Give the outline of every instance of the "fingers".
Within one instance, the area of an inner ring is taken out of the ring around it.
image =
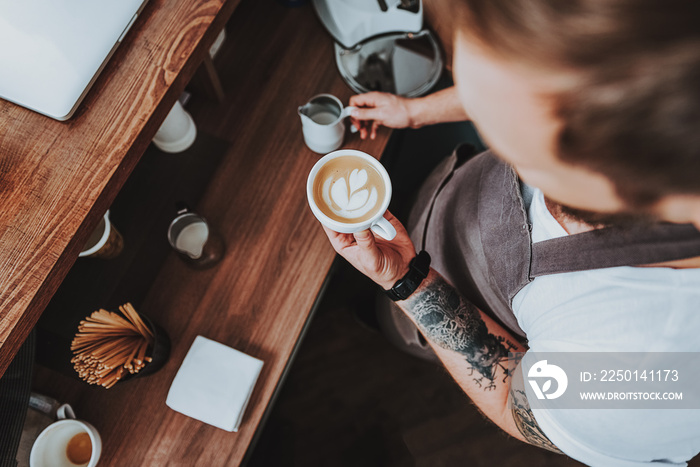
[[[389,211],[387,210],[384,215],[385,218],[395,226],[398,224],[400,225],[400,221]]]
[[[367,122],[362,121],[354,119],[350,119],[354,122],[355,127],[359,129],[360,138],[364,140],[368,136],[367,123]]]
[[[370,131],[367,129],[371,127],[373,135],[372,139],[376,138],[376,129],[380,126],[378,123],[374,122],[357,120],[351,117],[351,122],[359,132],[360,138],[364,140],[370,135]]]
[[[386,106],[392,96],[391,94],[379,92],[371,92],[352,96],[348,104],[359,108],[353,110],[351,114],[351,120],[356,127],[360,130],[360,138],[365,139],[369,136],[371,140],[376,138],[377,130],[382,124],[385,124],[386,114]]]
[[[359,132],[362,139],[365,139],[367,131],[363,122],[354,118],[351,115],[350,119],[351,125],[355,127]]]
[[[353,234],[358,247],[363,250],[374,255],[378,250],[374,236],[370,230],[364,230]]]
[[[357,120],[351,117],[351,122],[359,131],[361,139],[365,139],[369,136],[372,140],[376,139],[378,129],[382,125],[376,121],[365,121]]]
[[[408,236],[406,229],[403,225],[391,212],[387,210],[383,216],[390,222],[397,232],[397,236]]]
[[[382,112],[379,108],[373,107],[369,107],[365,108],[360,108],[354,109],[351,113],[351,117],[358,120],[380,120]]]
[[[377,121],[373,121],[371,127],[371,132],[370,139],[373,140],[376,138],[377,133],[377,129],[378,129],[380,125]]]
[[[355,246],[368,253],[375,255],[379,252],[379,248],[377,244],[377,239],[369,229],[351,234],[339,233],[323,225],[322,226],[324,231],[335,251],[341,254],[347,248]],[[405,228],[397,218],[387,210],[384,217],[390,222],[397,232],[397,238],[410,243],[410,239]],[[388,243],[385,239],[379,238],[380,243]]]
[[[378,100],[379,100],[383,97],[384,93],[378,92],[371,92],[351,96],[349,101],[349,105],[353,106],[362,107],[372,107],[376,106]]]
[[[355,241],[353,236],[350,234],[345,234],[336,232],[326,226],[322,225],[322,227],[329,240],[335,251],[339,253],[345,248],[352,245]]]

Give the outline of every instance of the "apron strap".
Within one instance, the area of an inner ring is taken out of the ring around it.
[[[673,224],[662,223],[654,225],[628,229],[610,227],[547,240],[532,244],[532,258],[530,274],[532,278],[546,275],[622,266],[632,266],[657,263],[700,256],[700,233],[692,224]]]
[[[453,152],[451,156],[451,160],[445,165],[439,176],[441,180],[437,187],[430,198],[430,205],[420,221],[423,225],[420,240],[421,250],[425,250],[426,238],[428,226],[433,210],[435,201],[438,195],[451,179],[454,171],[478,153],[478,151],[472,144],[462,143]]]

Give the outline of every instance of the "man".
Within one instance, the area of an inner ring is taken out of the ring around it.
[[[456,24],[454,71],[456,86],[422,99],[409,100],[376,92],[354,97],[350,104],[361,107],[353,115],[364,137],[373,137],[379,124],[397,128],[466,119],[472,120],[493,151],[470,160],[460,150],[433,173],[422,189],[407,230],[389,213],[398,234],[390,243],[370,233],[341,234],[325,229],[335,250],[388,292],[425,337],[451,374],[482,412],[512,436],[535,445],[562,452],[591,465],[639,466],[653,464],[682,465],[700,450],[700,419],[694,411],[531,411],[518,372],[508,370],[508,353],[526,351],[699,352],[700,320],[700,202],[700,58],[700,4],[691,1],[613,0],[513,0],[459,0],[448,9]],[[422,248],[434,258],[426,278],[421,278],[426,261]]]

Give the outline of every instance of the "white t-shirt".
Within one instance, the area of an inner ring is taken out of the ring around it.
[[[531,350],[538,352],[700,352],[700,269],[616,267],[603,269],[559,274],[539,277],[526,286],[513,299],[513,309],[519,325],[526,332]],[[533,410],[536,420],[543,431],[558,448],[571,457],[589,465],[603,466],[685,465],[687,461],[700,451],[700,410],[613,410]],[[534,242],[565,236],[566,232],[547,210],[542,191],[523,186]]]

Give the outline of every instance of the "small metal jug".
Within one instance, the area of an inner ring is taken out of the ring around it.
[[[210,267],[217,263],[222,257],[224,252],[224,243],[220,236],[211,230],[210,226],[204,218],[190,211],[184,203],[179,203],[176,217],[171,223],[168,229],[168,241],[172,247],[186,263],[193,267],[201,269]]]

